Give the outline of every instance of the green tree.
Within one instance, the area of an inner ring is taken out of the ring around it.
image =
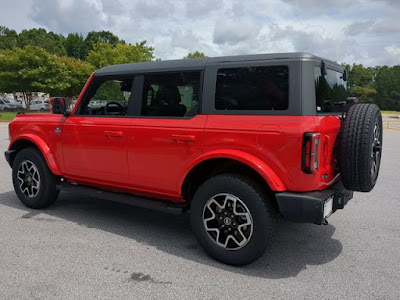
[[[115,47],[118,43],[125,44],[125,41],[120,39],[115,35],[109,31],[92,31],[90,32],[89,32],[85,39],[86,49],[87,47],[88,51],[93,50],[94,46],[99,43],[105,43],[109,44]]]
[[[8,93],[19,92],[23,93],[26,106],[29,110],[32,92],[44,92],[52,94],[57,93],[69,87],[64,80],[67,76],[67,70],[58,57],[47,53],[43,48],[28,46],[23,48],[15,48],[11,50],[0,50],[0,92],[6,92]]]
[[[67,54],[63,44],[64,36],[56,34],[52,32],[48,33],[45,29],[41,28],[34,29],[24,30],[18,35],[17,44],[18,47],[22,48],[26,46],[31,46],[40,47],[44,49],[48,52],[55,55],[64,56]]]
[[[351,89],[354,86],[373,86],[374,78],[374,68],[370,67],[366,68],[361,64],[353,64],[350,69],[348,73],[349,76],[348,85]]]
[[[14,30],[12,30],[4,26],[0,26],[0,50],[10,49],[14,48],[17,44],[17,40],[18,36],[17,32]]]
[[[377,103],[382,109],[395,110],[400,110],[400,65],[390,67],[384,66],[379,69],[376,76],[376,82],[375,82],[377,93]]]
[[[377,93],[376,89],[369,86],[354,86],[351,90],[351,95],[355,96],[361,101],[359,102],[368,103],[376,103],[376,99]]]
[[[189,52],[187,56],[183,57],[184,59],[193,58],[201,58],[206,57],[204,53],[202,52],[196,51],[191,53],[190,54]]]
[[[67,37],[65,39],[63,43],[66,51],[67,56],[76,58],[77,59],[85,60],[87,56],[88,49],[82,34],[74,33],[69,33]]]
[[[63,81],[65,84],[57,91],[60,96],[75,98],[78,96],[89,76],[94,70],[93,66],[87,62],[83,61],[70,57],[58,57],[63,66],[63,69],[67,72],[63,72],[64,76]]]
[[[153,53],[154,49],[151,47],[146,45],[146,41],[143,41],[134,45],[128,44],[123,44],[119,43],[114,46],[110,44],[104,43],[99,43],[94,46],[93,50],[89,51],[87,61],[97,68],[101,68],[109,65],[126,63],[151,61],[154,58]]]

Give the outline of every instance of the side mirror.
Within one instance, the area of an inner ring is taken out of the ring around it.
[[[53,98],[51,99],[52,105],[52,112],[55,114],[66,114],[66,102],[64,98]]]
[[[347,81],[347,70],[344,70],[343,77],[342,77],[344,81]]]

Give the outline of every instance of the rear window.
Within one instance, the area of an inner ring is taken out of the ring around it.
[[[329,69],[327,69],[327,74],[324,76],[322,76],[321,67],[315,67],[314,70],[315,87],[316,99],[316,111],[321,113],[338,112],[342,112],[345,108],[346,104],[346,100],[348,96],[346,81],[343,80],[343,73]]]
[[[215,108],[218,110],[288,110],[289,78],[289,71],[287,66],[265,66],[263,67],[227,68],[218,70],[217,77],[215,97]]]

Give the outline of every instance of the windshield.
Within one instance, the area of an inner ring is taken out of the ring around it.
[[[343,73],[329,69],[327,69],[327,74],[324,76],[322,76],[321,71],[321,67],[315,67],[314,70],[315,85],[316,103],[316,111],[325,113],[328,112],[342,112],[346,105],[346,100],[348,96],[346,81],[343,80]]]

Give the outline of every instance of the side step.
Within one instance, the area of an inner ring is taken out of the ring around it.
[[[65,181],[61,181],[57,186],[58,190],[67,192],[78,193],[83,196],[127,204],[130,205],[145,208],[156,210],[169,211],[177,213],[184,212],[188,205],[184,204],[178,204],[168,201],[164,201],[156,199],[141,197],[134,196],[130,194],[116,192],[103,190],[81,185],[76,184],[72,184]]]

